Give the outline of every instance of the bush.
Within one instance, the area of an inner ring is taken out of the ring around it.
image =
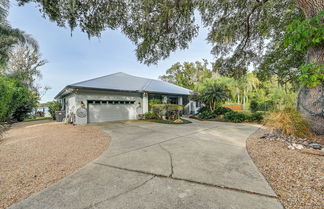
[[[210,111],[210,109],[208,107],[204,106],[205,107],[201,107],[198,111],[198,115],[199,114],[206,111]]]
[[[240,112],[232,111],[233,112],[229,112],[225,113],[224,118],[226,120],[236,123],[240,123],[246,120],[246,118],[247,118],[245,114]]]
[[[21,121],[25,119],[27,115],[31,112],[33,107],[35,107],[38,100],[38,97],[30,91],[26,85],[19,80],[15,78],[0,76],[0,122],[7,122],[13,120]]]
[[[151,119],[160,119],[159,115],[155,112],[151,111],[144,114],[144,119],[148,120]]]
[[[214,112],[214,113],[216,116],[223,115],[224,115],[228,112],[232,112],[234,111],[229,108],[225,107],[218,107]]]
[[[153,98],[149,100],[149,104],[162,104],[162,103],[161,99],[155,98]]]
[[[246,115],[246,120],[249,122],[261,122],[263,120],[264,116],[265,115],[261,112],[255,112],[257,113],[247,114]]]
[[[200,118],[198,119],[210,119],[215,117],[214,113],[210,110],[209,109],[205,109],[207,110],[201,112],[198,117]]]
[[[57,101],[51,101],[53,102],[49,102],[48,105],[49,110],[48,110],[50,114],[54,121],[56,119],[55,114],[55,112],[61,110],[62,106],[60,105],[62,104]]]
[[[291,107],[287,107],[280,111],[275,111],[268,114],[265,118],[266,125],[280,131],[282,134],[291,135],[302,138],[309,137],[313,136],[312,135],[309,124],[295,108]]]
[[[167,119],[174,120],[179,118],[179,116],[181,116],[183,111],[183,107],[182,105],[170,104],[150,104],[149,107],[150,107],[150,111],[156,113],[161,119],[164,115],[166,118]]]

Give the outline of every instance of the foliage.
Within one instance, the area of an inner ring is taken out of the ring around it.
[[[298,79],[302,85],[309,87],[314,87],[324,82],[324,65],[320,65],[316,63],[308,63],[310,64],[305,64],[300,66],[299,69],[301,73],[301,74]]]
[[[29,89],[33,91],[39,95],[39,90],[41,87],[35,82],[42,77],[41,73],[39,68],[43,66],[47,61],[42,59],[40,53],[33,47],[29,45],[25,44],[18,44],[10,53],[10,58],[6,68],[2,72],[5,76],[15,77],[19,79],[27,85]]]
[[[39,121],[40,120],[49,120],[53,118],[51,117],[42,117],[38,118],[28,119],[24,120],[24,122]]]
[[[184,62],[183,64],[179,63],[179,62],[173,65],[166,71],[166,75],[164,75],[160,76],[160,79],[164,81],[178,85],[184,87],[184,88],[193,89],[197,83],[202,81],[206,78],[210,78],[212,75],[212,71],[208,68],[208,64],[207,60],[203,60],[203,63],[196,61],[195,63],[189,62]]]
[[[0,68],[6,67],[5,66],[10,56],[9,56],[12,49],[16,44],[21,43],[25,43],[30,45],[37,50],[38,50],[38,45],[36,41],[29,35],[22,31],[21,30],[12,28],[8,22],[7,19],[9,7],[9,0],[1,0],[0,3],[0,46],[1,44],[0,51]]]
[[[155,112],[151,111],[148,112],[144,114],[144,119],[160,119],[159,115]]]
[[[229,112],[225,113],[224,118],[226,120],[236,123],[240,123],[246,120],[247,118],[245,114],[241,112],[240,112],[232,111],[234,112]]]
[[[309,18],[302,21],[298,20],[295,20],[287,27],[285,37],[285,41],[284,43],[286,46],[291,45],[297,50],[300,51],[306,51],[311,48],[313,48],[318,45],[324,42],[324,25],[323,21],[324,15],[324,11],[321,11],[319,15],[312,18]]]
[[[46,103],[48,104],[48,110],[50,114],[54,121],[56,118],[55,112],[57,111],[60,111],[62,108],[62,106],[60,102],[56,101],[54,101]]]
[[[252,113],[253,111],[253,113],[257,111],[258,109],[258,102],[254,100],[250,102],[250,109]]]
[[[107,29],[118,30],[125,34],[136,46],[136,53],[138,60],[147,64],[155,63],[159,60],[164,59],[176,50],[188,48],[189,44],[198,34],[198,25],[195,19],[200,14],[202,25],[209,29],[207,40],[213,46],[212,53],[223,61],[219,70],[224,74],[245,71],[251,63],[257,63],[264,49],[273,42],[275,35],[282,34],[286,25],[293,19],[302,13],[291,0],[275,1],[233,0],[222,0],[218,1],[208,0],[197,1],[189,0],[165,1],[150,1],[144,0],[132,1],[128,0],[100,1],[68,1],[18,0],[20,6],[29,2],[36,2],[40,7],[40,11],[51,20],[56,22],[61,27],[70,26],[71,30],[78,27],[90,36],[98,36]]]
[[[256,112],[251,114],[245,113],[246,115],[246,120],[249,122],[258,122],[258,123],[262,121],[264,118],[264,113],[260,112]]]
[[[211,111],[214,111],[215,109],[216,108],[229,97],[229,93],[227,89],[224,86],[216,84],[211,84],[213,85],[207,85],[205,89],[202,91],[200,93],[198,100],[205,104]]]
[[[155,98],[153,98],[149,100],[149,104],[161,104],[162,103],[161,99]]]
[[[266,125],[267,125],[273,128],[282,132],[283,134],[290,135],[303,138],[312,136],[309,123],[307,122],[295,108],[291,107],[287,107],[280,111],[275,111],[268,114],[265,118]]]
[[[199,119],[211,119],[215,117],[214,113],[210,109],[206,109],[202,111],[201,111],[198,116]]]
[[[285,46],[292,46],[295,50],[306,53],[308,49],[313,48],[320,45],[324,43],[324,25],[323,21],[324,15],[324,11],[321,11],[319,15],[302,21],[298,20],[294,20],[287,28],[284,43]],[[299,66],[300,74],[298,77],[298,79],[302,85],[309,87],[314,87],[323,82],[324,78],[323,72],[324,70],[324,66],[317,63],[309,63],[307,64],[302,64]]]
[[[179,118],[182,113],[183,109],[183,107],[182,105],[170,104],[150,104],[149,107],[151,113],[157,116],[155,119],[159,118],[160,119],[164,117],[167,119],[171,119],[174,120]]]
[[[12,120],[16,120],[21,121],[26,118],[27,114],[31,112],[32,108],[35,107],[38,100],[38,97],[34,93],[29,90],[27,86],[18,79],[0,76],[0,121],[3,122]]]
[[[177,122],[170,120],[166,120],[154,119],[156,120],[151,120],[154,122],[166,124],[187,124],[192,123],[191,121],[183,119],[180,120],[183,122]]]
[[[234,111],[229,108],[225,107],[219,107],[215,109],[214,114],[217,116],[227,114],[225,113],[230,112]]]

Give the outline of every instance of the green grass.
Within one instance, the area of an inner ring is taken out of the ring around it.
[[[184,119],[180,119],[184,122],[180,123],[177,123],[173,121],[169,120],[164,120],[153,119],[149,120],[146,121],[149,121],[158,123],[169,124],[188,124],[193,122]]]
[[[25,122],[37,121],[42,120],[49,120],[53,118],[51,117],[39,117],[41,118],[31,119],[27,119],[22,122]]]

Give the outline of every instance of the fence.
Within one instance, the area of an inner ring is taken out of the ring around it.
[[[223,106],[231,109],[235,111],[242,111],[243,109],[243,105],[237,104],[225,104],[227,105],[223,105]]]

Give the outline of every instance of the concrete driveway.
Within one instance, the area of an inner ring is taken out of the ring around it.
[[[275,194],[253,163],[246,150],[245,143],[247,137],[259,128],[254,125],[196,121],[190,124],[180,125],[169,125],[139,121],[127,122],[104,123],[92,124],[108,133],[112,136],[112,143],[109,149],[97,160],[45,190],[11,207],[11,208],[52,209],[84,209],[91,208],[96,209],[100,208],[119,209],[133,208],[144,209],[177,208],[203,209],[207,208],[220,209],[228,208],[233,209],[262,209],[283,208],[277,199]]]

